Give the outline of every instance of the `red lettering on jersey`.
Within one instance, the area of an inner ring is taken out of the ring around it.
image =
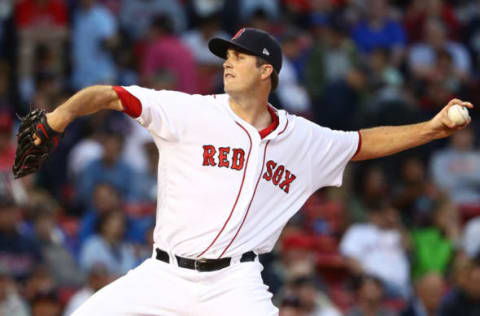
[[[244,165],[245,155],[245,153],[243,149],[239,148],[234,148],[233,151],[232,161],[231,168],[237,170],[242,170]]]
[[[272,178],[273,169],[275,168],[277,164],[274,161],[270,160],[269,160],[266,165],[267,169],[263,176],[264,179],[268,181],[270,181]]]
[[[272,181],[276,186],[279,183],[283,175],[285,168],[283,165],[280,165],[275,171],[274,175],[273,176]]]
[[[296,178],[297,177],[293,174],[291,174],[289,170],[286,170],[286,172],[284,180],[280,185],[279,187],[285,191],[287,193],[289,193],[289,189],[290,183],[292,183]]]
[[[219,157],[218,167],[224,167],[228,168],[229,167],[229,163],[228,158],[227,156],[230,151],[230,147],[221,147],[219,148],[219,152],[218,159]]]
[[[204,145],[203,147],[204,151],[203,156],[203,166],[216,166],[216,165],[214,158],[215,153],[216,155],[216,150],[214,146],[212,145]]]
[[[272,180],[273,185],[278,185],[282,179],[282,178],[285,173],[285,176],[279,187],[285,192],[289,193],[290,184],[296,179],[296,176],[288,170],[282,164],[277,167],[277,163],[271,160],[266,163],[266,172],[264,173],[263,178],[268,181]]]

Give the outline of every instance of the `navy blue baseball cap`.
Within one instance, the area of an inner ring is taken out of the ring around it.
[[[252,55],[260,57],[272,65],[276,72],[279,73],[282,66],[282,53],[280,45],[274,37],[268,33],[262,30],[254,28],[242,28],[233,36],[231,40],[227,40],[220,38],[214,38],[210,39],[208,46],[211,52],[215,55],[226,60],[226,53],[229,48],[236,48]]]

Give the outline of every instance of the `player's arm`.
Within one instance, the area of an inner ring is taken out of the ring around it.
[[[448,118],[448,110],[452,105],[457,104],[470,108],[474,108],[472,104],[468,102],[464,102],[458,99],[452,99],[435,117],[428,121],[416,124],[399,126],[386,126],[360,130],[361,140],[360,148],[356,155],[351,160],[358,161],[383,157],[393,154],[418,146],[422,145],[431,141],[449,136],[455,132],[466,127],[470,122],[470,118],[465,124],[458,126]]]
[[[118,96],[112,86],[104,85],[98,85],[85,88],[79,91],[72,96],[64,103],[59,106],[53,111],[50,113],[46,114],[48,125],[55,131],[62,133],[68,125],[78,117],[95,113],[99,111],[108,109],[112,110],[123,111],[124,109]],[[36,145],[41,141],[36,137]]]

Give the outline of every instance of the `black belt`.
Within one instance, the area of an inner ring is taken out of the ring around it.
[[[186,268],[199,271],[200,272],[209,272],[219,270],[229,266],[231,262],[231,258],[230,257],[218,259],[199,259],[197,260],[175,256],[179,267]],[[170,264],[170,258],[168,253],[156,247],[156,259]],[[247,262],[254,261],[257,255],[252,251],[250,251],[243,254],[240,259],[240,262]]]

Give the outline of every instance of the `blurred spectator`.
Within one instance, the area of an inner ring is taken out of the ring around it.
[[[40,261],[41,257],[40,250],[36,242],[20,232],[19,227],[21,221],[19,208],[12,200],[2,197],[0,200],[0,266],[4,267],[12,277],[19,279],[23,279],[31,274],[35,267]]]
[[[467,260],[462,268],[461,274],[458,285],[451,290],[447,295],[441,304],[439,316],[449,316],[453,315],[458,316],[471,316],[480,314],[480,254],[477,254],[475,258],[467,259]]]
[[[435,18],[430,18],[425,22],[423,32],[423,41],[412,46],[408,54],[408,65],[411,72],[418,78],[429,78],[434,75],[439,51],[445,50],[450,54],[456,73],[463,78],[468,77],[471,69],[471,61],[470,56],[466,48],[461,43],[448,40],[447,33],[445,26],[441,21]]]
[[[446,26],[448,30],[448,34],[451,39],[459,39],[460,30],[461,26],[452,7],[447,1],[441,0],[426,0],[422,1],[411,1],[406,10],[404,17],[404,23],[408,36],[409,42],[417,42],[421,40],[421,33],[418,32],[419,29],[423,29],[426,20],[433,17],[441,20]]]
[[[136,121],[130,118],[123,124],[122,123],[123,128],[128,131],[125,136],[125,142],[124,149],[122,155],[122,159],[129,162],[129,164],[133,167],[135,171],[140,173],[149,171],[149,157],[147,157],[147,153],[145,150],[145,144],[153,141],[153,139],[149,132],[141,125]]]
[[[120,23],[122,27],[130,36],[132,40],[137,40],[147,35],[149,29],[157,16],[167,16],[170,22],[169,26],[171,27],[173,32],[181,32],[185,30],[187,26],[186,16],[181,4],[181,1],[175,0],[164,0],[160,1],[154,0],[123,0],[122,2],[120,16]]]
[[[128,164],[121,159],[121,154],[123,147],[124,140],[123,136],[114,132],[106,134],[103,140],[103,158],[94,160],[86,166],[84,171],[79,175],[76,187],[77,193],[77,200],[86,202],[89,206],[92,200],[92,196],[95,186],[100,183],[109,183],[117,190],[121,196],[127,199],[131,196],[133,189],[130,182],[133,178],[134,171]]]
[[[6,49],[8,46],[7,47],[8,29],[8,23],[11,17],[14,10],[14,1],[10,0],[6,0],[8,1],[4,1],[0,2],[0,56],[4,57],[7,53]]]
[[[94,161],[100,159],[103,155],[103,148],[101,142],[99,133],[93,132],[86,135],[70,150],[68,160],[68,170],[69,178],[73,180],[73,181],[77,181],[78,178],[89,164]]]
[[[195,59],[197,71],[197,85],[200,94],[209,94],[213,92],[221,67],[223,60],[212,54],[208,48],[208,40],[213,37],[228,39],[230,36],[220,28],[220,16],[218,13],[199,18],[198,27],[190,30],[182,35],[182,41],[185,45],[192,52]]]
[[[424,164],[418,156],[412,156],[402,160],[399,179],[393,194],[393,205],[400,210],[403,221],[409,225],[421,223],[424,218],[428,216],[434,202],[434,201],[440,194],[435,186],[428,180]]]
[[[144,143],[143,152],[145,150],[148,161],[148,166],[146,172],[137,172],[134,177],[132,186],[134,187],[131,202],[138,203],[155,204],[157,199],[157,169],[159,158],[158,149],[153,141],[147,141]]]
[[[390,51],[382,48],[376,48],[368,56],[368,62],[370,71],[369,80],[369,85],[374,95],[373,105],[367,105],[371,110],[376,105],[378,110],[382,107],[382,103],[391,102],[398,100],[402,100],[403,77],[399,70],[391,62]]]
[[[480,207],[480,191],[477,189],[480,184],[480,153],[474,147],[475,134],[472,128],[469,127],[456,133],[450,137],[448,147],[437,152],[432,157],[430,163],[430,170],[433,182],[440,188],[448,192],[453,201],[461,207],[463,206]]]
[[[45,293],[50,293],[55,290],[55,281],[46,266],[42,264],[37,264],[30,278],[27,279],[24,288],[24,294],[27,300],[31,303],[36,297],[41,296]]]
[[[432,220],[432,224],[424,228],[418,229],[412,231],[412,274],[413,278],[419,278],[429,272],[434,271],[441,274],[445,274],[454,256],[454,251],[459,243],[460,235],[460,224],[456,207],[447,200],[439,200],[434,207],[431,216]]]
[[[279,75],[279,84],[276,90],[281,105],[284,109],[293,114],[309,117],[312,115],[311,110],[310,98],[305,88],[300,84],[292,61],[298,56],[301,45],[299,42],[299,32],[294,30],[290,30],[285,34],[283,35],[281,41],[283,56],[282,70]]]
[[[111,212],[117,211],[121,208],[122,200],[117,190],[109,184],[105,183],[99,183],[94,186],[92,208],[85,212],[81,220],[78,238],[82,243],[94,234],[100,218]]]
[[[480,216],[478,216],[473,218],[466,223],[464,227],[462,239],[462,250],[467,254],[465,255],[472,257],[476,255],[474,254],[480,253]]]
[[[158,16],[153,19],[149,32],[149,38],[145,50],[142,65],[141,77],[146,86],[152,87],[156,75],[166,72],[172,76],[175,83],[173,87],[174,90],[190,93],[196,93],[196,71],[195,62],[192,53],[173,32],[170,20],[165,16]]]
[[[433,273],[428,273],[415,282],[415,295],[405,310],[402,311],[401,316],[438,316],[439,308],[446,289],[446,282],[444,278],[441,274]]]
[[[96,292],[105,286],[111,281],[108,273],[104,266],[100,265],[93,265],[89,271],[86,284],[73,295],[69,300],[64,310],[63,316],[69,316],[81,305]]]
[[[12,137],[13,121],[11,114],[7,111],[2,109],[0,112],[0,173],[9,172],[13,164],[15,157],[15,153],[16,147]]]
[[[104,265],[109,274],[117,276],[123,275],[136,266],[137,261],[134,254],[133,247],[129,244],[123,241],[126,228],[126,219],[124,214],[118,211],[114,211],[106,214],[101,217],[98,223],[97,234],[88,239],[85,243],[81,251],[79,259],[81,267],[85,270],[89,270],[94,266],[98,264]]]
[[[307,316],[307,315],[303,310],[301,303],[298,297],[294,296],[287,296],[281,301],[279,309],[279,316]]]
[[[220,26],[219,15],[217,14],[211,14],[213,15],[202,17],[199,21],[197,27],[182,34],[182,40],[187,47],[189,48],[193,55],[197,64],[204,65],[214,65],[218,66],[222,64],[223,60],[212,54],[208,48],[208,40],[213,37],[218,37],[226,39],[230,37],[227,33],[221,30]]]
[[[242,21],[248,21],[254,14],[260,10],[263,11],[268,19],[273,20],[279,18],[279,0],[243,0],[238,2],[239,4],[239,8],[240,17]]]
[[[43,292],[39,292],[31,301],[31,316],[61,316],[62,308],[61,304],[59,300],[58,294],[55,289]]]
[[[315,284],[315,280],[312,278],[307,276],[303,276],[295,279],[287,286],[298,298],[300,302],[300,307],[303,311],[306,316],[341,316],[340,312],[336,309],[330,301],[329,298],[318,289]]]
[[[363,276],[356,279],[355,286],[354,286],[358,303],[345,315],[350,316],[394,316],[397,314],[383,306],[384,304],[384,289],[381,280],[373,276]]]
[[[373,205],[369,209],[369,222],[362,224],[355,224],[349,227],[342,239],[340,246],[340,251],[346,260],[347,266],[354,275],[370,274],[381,279],[384,285],[388,297],[402,298],[406,298],[410,292],[409,265],[407,254],[407,237],[401,224],[401,221],[397,211],[387,201],[380,201]]]
[[[432,113],[436,113],[440,109],[452,98],[456,95],[463,95],[466,91],[467,78],[464,73],[453,64],[453,57],[449,51],[445,49],[441,49],[436,52],[436,58],[433,67],[426,73],[424,78],[415,83],[419,86],[415,89],[420,92],[418,96],[420,100],[419,104],[423,109]]]
[[[49,270],[50,275],[55,279],[55,283],[59,286],[66,287],[68,286],[73,287],[80,285],[84,280],[84,275],[79,272],[74,260],[65,243],[65,237],[57,223],[57,219],[55,215],[56,210],[48,207],[48,202],[42,207],[38,207],[34,225],[34,238],[38,241],[44,260],[46,266]],[[56,203],[49,203],[54,205]]]
[[[406,38],[405,32],[401,24],[400,24],[389,17],[389,3],[385,0],[367,0],[368,4],[366,13],[367,17],[354,26],[352,34],[353,39],[362,53],[368,53],[377,48],[389,49],[392,53],[392,59],[395,65],[399,64],[404,53]]]
[[[15,11],[16,25],[18,29],[19,43],[19,51],[18,70],[21,95],[24,101],[30,102],[35,90],[34,79],[35,75],[35,69],[39,67],[36,63],[38,49],[41,47],[45,50],[44,59],[48,65],[43,70],[57,75],[62,77],[64,73],[63,55],[68,33],[68,17],[67,6],[63,0],[20,0],[16,6]]]
[[[1,114],[10,112],[14,110],[15,106],[14,102],[12,102],[12,97],[13,93],[12,88],[13,86],[10,81],[11,76],[12,72],[11,67],[7,60],[0,59],[0,112]],[[3,121],[2,125],[6,123]]]
[[[314,104],[314,110],[316,113],[316,122],[323,126],[340,130],[352,130],[356,129],[356,122],[358,113],[368,95],[368,73],[364,66],[359,65],[354,67],[345,78],[328,84],[324,89],[330,93],[325,94],[322,102]]]
[[[357,65],[359,61],[358,53],[354,43],[348,36],[346,25],[338,16],[327,17],[314,15],[312,18],[312,31],[314,38],[314,45],[310,54],[309,59],[304,69],[305,73],[305,83],[312,98],[315,103],[320,104],[325,93],[328,84],[345,78],[352,69],[354,65]]]
[[[348,206],[349,218],[352,222],[364,222],[368,220],[368,206],[384,198],[390,194],[385,173],[379,166],[373,165],[360,169],[355,177],[356,184],[354,183],[355,194],[353,194]]]
[[[15,281],[11,279],[7,271],[0,271],[0,315],[30,316],[29,310],[25,301],[20,295],[18,291],[18,287]]]
[[[77,90],[95,84],[111,84],[115,82],[116,70],[115,64],[113,58],[113,53],[118,44],[118,40],[116,36],[117,30],[117,24],[115,19],[109,11],[95,0],[81,0],[79,6],[74,13],[72,31],[72,81],[73,87]]]

